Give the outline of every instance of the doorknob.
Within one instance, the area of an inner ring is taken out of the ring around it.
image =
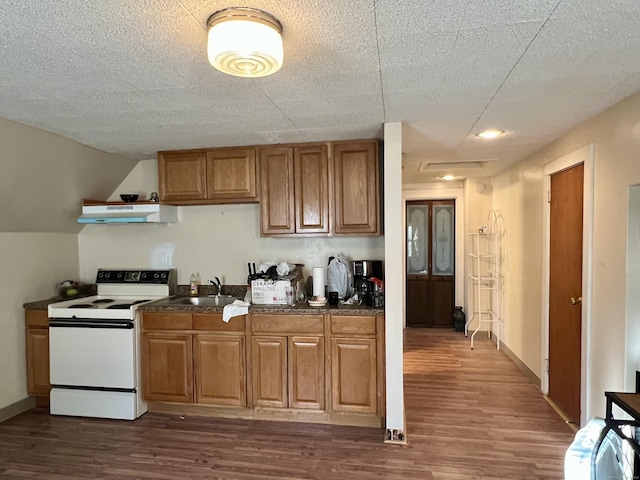
[[[581,304],[582,302],[582,297],[578,297],[577,299],[573,297],[571,297],[571,301],[570,299],[572,305]]]

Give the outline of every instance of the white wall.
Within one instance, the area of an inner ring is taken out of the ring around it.
[[[402,125],[397,122],[385,124],[384,167],[384,212],[386,233],[385,252],[385,333],[386,381],[386,429],[404,431],[405,415],[404,402],[403,355],[403,330],[405,323],[405,263],[404,246],[405,242],[404,225],[404,203],[402,197]]]
[[[0,284],[0,359],[0,409],[27,398],[25,332],[23,303],[48,298],[56,294],[55,285],[66,279],[76,279],[78,274],[77,234],[53,233],[0,233],[0,264],[3,275]]]
[[[505,326],[505,343],[533,372],[540,376],[544,360],[541,356],[542,327],[541,316],[542,283],[543,171],[545,165],[590,143],[595,144],[593,265],[590,343],[588,347],[590,373],[588,383],[586,418],[605,413],[604,390],[633,391],[632,379],[640,349],[640,344],[627,342],[627,333],[637,329],[638,315],[636,302],[628,301],[627,295],[638,296],[637,286],[627,284],[627,250],[629,215],[629,187],[640,182],[640,93],[631,96],[579,126],[536,154],[498,176],[494,182],[493,206],[504,214],[509,233],[508,252],[508,293],[505,297],[505,309],[508,322]]]

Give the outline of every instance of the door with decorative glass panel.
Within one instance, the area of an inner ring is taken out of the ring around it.
[[[406,229],[407,246],[406,253],[406,319],[408,327],[430,327],[453,328],[455,272],[455,200],[421,200],[406,202]]]

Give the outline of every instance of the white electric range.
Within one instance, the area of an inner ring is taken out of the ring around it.
[[[100,269],[96,275],[97,295],[55,303],[48,305],[50,358],[50,382],[52,386],[50,397],[50,414],[108,418],[133,420],[147,411],[147,404],[143,401],[141,387],[140,344],[140,332],[138,306],[173,295],[176,283],[176,273],[175,269],[161,270],[112,270]]]

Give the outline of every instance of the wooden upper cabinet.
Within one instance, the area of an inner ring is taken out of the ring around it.
[[[227,148],[190,151],[158,152],[159,193],[161,202],[173,204],[186,204],[253,203],[258,202],[256,153],[253,147],[247,148]]]
[[[261,232],[263,236],[302,234],[329,234],[330,229],[328,155],[326,144],[313,145],[266,147],[261,149],[260,160],[262,196],[261,201]]]
[[[230,201],[236,201],[245,203],[258,201],[258,195],[256,181],[256,156],[254,148],[231,148],[206,151],[206,172],[207,198],[211,200]]]
[[[329,196],[328,189],[329,183],[327,145],[317,145],[315,146],[295,147],[294,152],[295,192],[295,205],[296,233],[329,233]]]
[[[293,149],[289,147],[269,147],[260,150],[261,200],[261,235],[295,234],[294,185],[294,164]]]
[[[378,151],[378,142],[375,140],[354,142],[341,142],[333,144],[334,200],[334,234],[339,235],[378,235],[382,234],[380,212],[380,185]]]
[[[158,157],[159,196],[162,202],[173,202],[202,200],[206,200],[206,161],[204,152],[161,152]]]

